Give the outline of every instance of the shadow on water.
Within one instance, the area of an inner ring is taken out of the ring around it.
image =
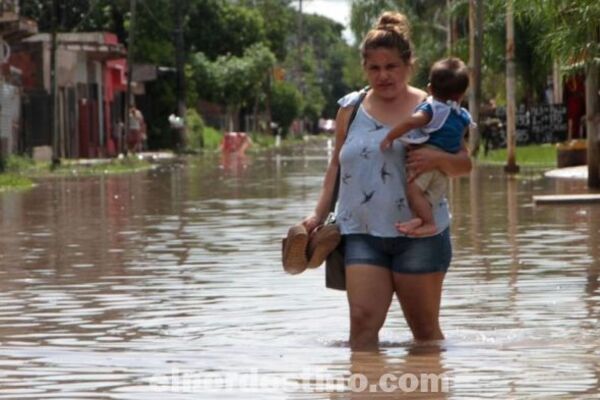
[[[282,399],[365,399],[594,398],[600,388],[600,338],[597,334],[600,312],[600,207],[591,205],[560,207],[534,207],[531,197],[535,194],[584,192],[583,183],[543,179],[535,170],[516,179],[506,178],[498,169],[476,168],[469,177],[454,180],[449,194],[453,215],[454,260],[445,284],[441,319],[448,340],[436,345],[414,346],[398,305],[394,303],[381,335],[383,345],[378,353],[351,353],[346,345],[348,326],[345,294],[324,289],[323,268],[292,276],[284,275],[280,265],[280,238],[289,225],[310,212],[316,201],[328,155],[323,144],[311,143],[280,153],[259,153],[242,160],[224,160],[211,154],[135,175],[46,181],[29,192],[0,195],[2,238],[0,242],[0,398],[179,399]],[[363,374],[371,386],[387,372],[411,385],[412,376],[444,374],[450,390],[432,393],[406,389],[375,393],[349,390],[353,374]],[[337,378],[341,387],[327,388],[318,382],[325,377]],[[238,379],[228,391],[222,384],[226,376]],[[265,378],[280,379],[278,386],[264,383]]]

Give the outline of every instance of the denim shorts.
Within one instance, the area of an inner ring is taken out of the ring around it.
[[[347,267],[353,264],[366,264],[384,267],[398,273],[406,273],[417,274],[437,272],[447,272],[452,256],[452,249],[448,227],[444,231],[431,237],[419,238],[398,237],[390,238],[377,237],[366,234],[352,234],[344,235],[345,245],[345,263]]]

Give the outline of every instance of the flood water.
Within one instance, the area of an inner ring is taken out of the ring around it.
[[[506,179],[498,169],[476,168],[470,177],[454,180],[449,197],[452,204],[454,258],[444,286],[441,322],[447,339],[441,343],[415,346],[396,301],[381,333],[382,349],[375,353],[352,353],[347,345],[348,325],[345,293],[324,289],[324,268],[289,277],[280,266],[280,239],[290,225],[314,208],[328,155],[321,142],[288,152],[255,154],[240,162],[205,156],[127,176],[47,180],[29,192],[0,194],[0,399],[483,399],[600,399],[600,205],[533,206],[532,195],[585,192],[584,182],[547,180],[535,171],[525,171],[519,179]],[[445,388],[428,391],[413,385],[422,373],[443,376]],[[392,390],[360,391],[357,386],[377,383],[386,372],[402,383]]]

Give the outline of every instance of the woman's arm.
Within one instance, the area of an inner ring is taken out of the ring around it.
[[[406,166],[411,171],[413,178],[425,172],[437,169],[441,171],[450,177],[455,177],[469,174],[472,168],[472,162],[466,145],[463,141],[463,147],[457,154],[449,153],[423,147],[422,148],[409,149]]]
[[[339,109],[336,117],[335,140],[335,145],[331,160],[327,168],[321,192],[313,214],[304,219],[302,222],[309,232],[324,222],[330,211],[331,202],[339,168],[339,156],[341,148],[344,142],[349,121],[354,106]]]

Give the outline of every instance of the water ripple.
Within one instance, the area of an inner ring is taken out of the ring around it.
[[[0,399],[208,399],[372,399],[397,398],[454,399],[513,398],[525,399],[570,398],[597,399],[600,386],[600,338],[597,334],[600,312],[600,210],[597,206],[533,207],[532,194],[584,191],[580,185],[540,179],[535,173],[523,180],[509,180],[496,171],[482,169],[453,182],[449,197],[452,203],[454,260],[445,284],[441,319],[447,339],[437,351],[414,345],[398,304],[394,304],[381,334],[382,348],[378,353],[350,353],[347,344],[348,324],[345,294],[324,289],[323,269],[310,270],[298,276],[285,275],[280,266],[280,241],[290,224],[308,214],[316,202],[327,158],[322,148],[310,143],[301,151],[280,156],[268,152],[249,160],[243,168],[220,167],[218,159],[210,155],[191,160],[187,166],[177,165],[130,176],[51,181],[29,192],[0,196],[3,213],[0,267]],[[211,390],[159,393],[155,382],[174,378],[174,370],[197,374],[247,374],[255,370],[264,378],[286,377],[286,382],[307,384],[284,393],[254,384],[245,385],[254,392]],[[347,382],[353,372],[363,372],[371,382],[384,373],[445,373],[452,382],[448,393],[352,393]],[[342,391],[326,390],[307,371],[317,371],[343,381]]]

